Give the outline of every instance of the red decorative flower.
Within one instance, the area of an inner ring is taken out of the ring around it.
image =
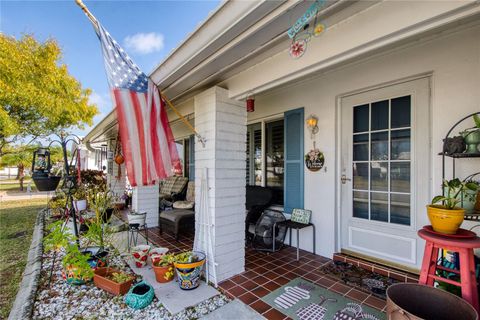
[[[140,268],[143,267],[142,263],[137,261],[136,263],[136,267]]]
[[[305,52],[306,48],[306,41],[304,40],[297,40],[292,42],[289,52],[291,57],[296,59],[297,58],[301,57]]]
[[[147,256],[146,255],[141,257],[141,261],[146,261],[147,260]]]
[[[138,252],[134,252],[132,255],[137,259],[141,258],[140,257],[140,254]]]

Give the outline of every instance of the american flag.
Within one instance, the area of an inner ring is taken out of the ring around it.
[[[129,181],[132,186],[153,184],[158,180],[182,171],[176,147],[165,109],[165,103],[153,81],[146,76],[119,45],[98,22],[96,31],[101,43],[107,76],[116,110],[123,152]]]

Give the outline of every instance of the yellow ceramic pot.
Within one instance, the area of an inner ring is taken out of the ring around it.
[[[443,206],[437,205],[427,205],[427,213],[433,229],[434,231],[445,234],[455,234],[462,223],[464,219],[465,210],[461,208],[456,208],[451,210],[447,209]]]

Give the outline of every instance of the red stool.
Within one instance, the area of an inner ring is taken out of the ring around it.
[[[429,286],[433,286],[435,280],[461,287],[462,298],[468,302],[480,313],[476,278],[475,273],[474,255],[473,248],[480,248],[480,237],[464,238],[458,238],[447,235],[434,234],[423,229],[418,231],[418,235],[423,239],[426,240],[425,249],[419,281],[420,284],[425,284]],[[460,271],[447,268],[437,264],[439,249],[443,249],[459,253]],[[460,274],[461,283],[435,275],[437,269],[454,273]]]

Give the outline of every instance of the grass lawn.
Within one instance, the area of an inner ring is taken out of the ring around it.
[[[8,183],[4,180],[0,180],[0,191],[17,192],[21,192],[20,189],[20,185],[18,181],[19,180],[8,180]],[[32,180],[31,183],[31,188],[32,192],[36,191],[36,189],[35,185]],[[25,180],[24,183],[24,191],[22,192],[26,192],[26,189],[28,185],[29,181]]]
[[[0,202],[0,297],[0,319],[6,319],[8,315],[16,295],[26,263],[27,256],[31,241],[33,229],[38,211],[46,206],[46,199],[28,199],[30,200],[10,201],[4,201]]]

